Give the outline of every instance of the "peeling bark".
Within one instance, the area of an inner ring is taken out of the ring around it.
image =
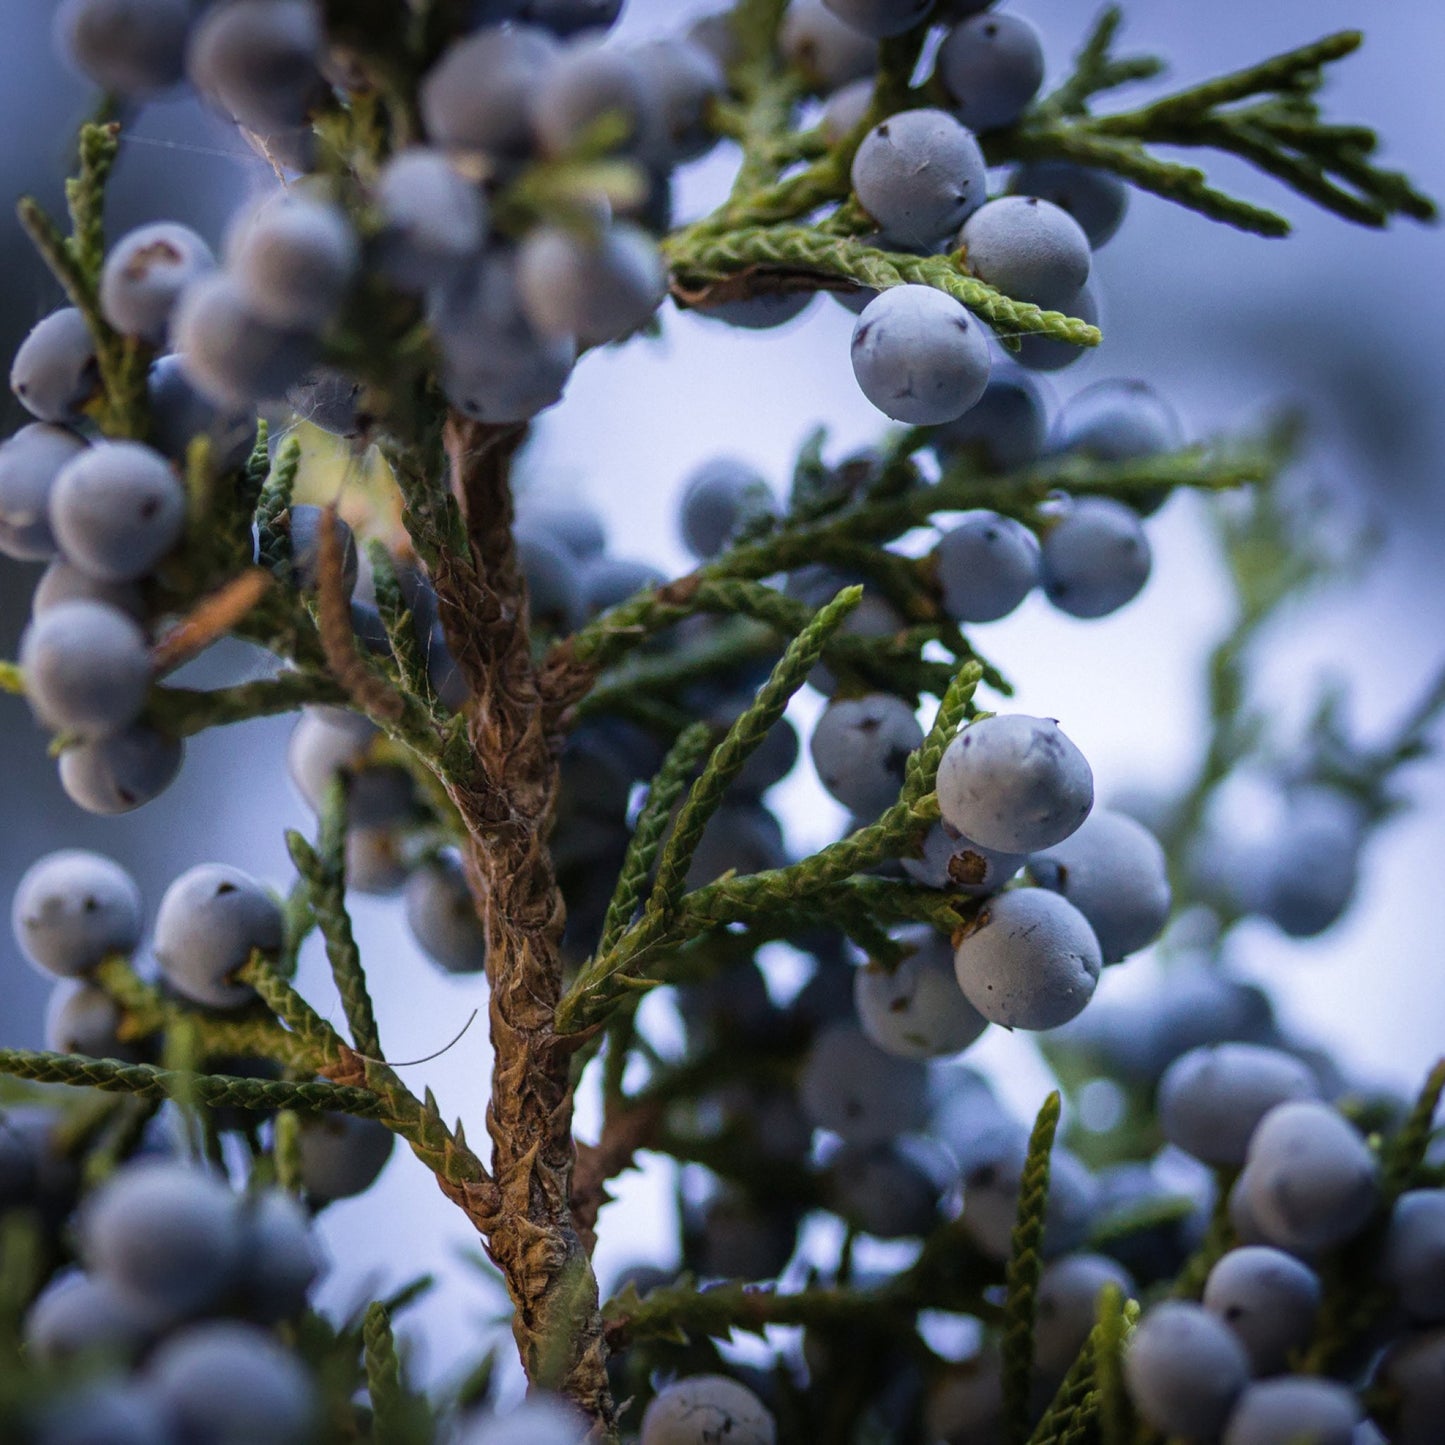
[[[486,1233],[486,1251],[503,1273],[515,1308],[513,1331],[531,1384],[567,1394],[609,1435],[615,1431],[596,1281],[570,1203],[575,1155],[569,1065],[575,1040],[558,1040],[551,1025],[562,986],[560,942],[565,914],[548,847],[558,785],[558,709],[544,688],[531,653],[525,590],[513,543],[509,464],[523,436],[522,428],[487,428],[453,416],[444,436],[453,487],[464,508],[471,556],[447,558],[434,579],[443,630],[470,689],[465,713],[472,756],[468,773],[445,780],[468,831],[465,870],[487,930],[490,1027],[495,1059],[487,1122],[492,1141],[496,1209],[473,1219]]]

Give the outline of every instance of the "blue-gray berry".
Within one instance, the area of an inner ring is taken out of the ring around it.
[[[1377,1381],[1392,1394],[1390,1414],[1387,1418],[1390,1445],[1438,1445],[1440,1421],[1445,1418],[1445,1329],[1437,1329],[1401,1336],[1387,1351],[1378,1369]]]
[[[643,590],[661,586],[667,579],[664,573],[649,563],[612,556],[598,556],[583,563],[578,572],[578,580],[583,592],[587,616],[594,616],[619,604]]]
[[[1057,450],[1081,454],[1104,462],[1121,462],[1154,456],[1180,448],[1183,440],[1182,424],[1171,406],[1148,383],[1135,379],[1112,379],[1091,384],[1069,399],[1061,408],[1055,423],[1054,444]]]
[[[561,634],[570,632],[581,626],[586,617],[586,605],[578,572],[574,559],[552,534],[532,528],[524,523],[514,527],[517,556],[526,581],[529,614],[534,631]]]
[[[385,896],[400,893],[410,873],[401,831],[385,826],[348,827],[345,854],[346,888],[358,893]]]
[[[260,1324],[273,1324],[299,1315],[306,1307],[308,1291],[322,1270],[322,1255],[306,1211],[293,1197],[277,1189],[265,1189],[243,1199],[240,1216],[240,1244],[241,1264],[238,1274],[239,1306],[246,1317]]]
[[[1292,1354],[1303,1350],[1312,1337],[1322,1298],[1320,1279],[1307,1265],[1283,1251],[1264,1245],[1243,1245],[1223,1254],[1208,1274],[1202,1297],[1203,1305],[1235,1331],[1249,1356],[1252,1373],[1261,1377],[1284,1371]]]
[[[263,400],[277,400],[304,378],[317,356],[315,338],[303,329],[274,326],[256,314],[237,280],[226,271],[217,271],[199,279],[184,291],[173,318],[173,342],[183,376],[197,391],[218,406],[239,411]]]
[[[1124,1375],[1130,1397],[1143,1420],[1165,1434],[1205,1439],[1219,1435],[1249,1380],[1249,1363],[1243,1347],[1230,1329],[1200,1305],[1182,1301],[1166,1301],[1146,1312],[1130,1341],[1124,1357]]]
[[[891,1143],[866,1146],[844,1145],[828,1162],[825,1188],[828,1206],[852,1227],[880,1239],[892,1240],[927,1236],[937,1219],[941,1194],[940,1185],[923,1162]]]
[[[814,299],[813,293],[805,290],[791,292],[768,291],[727,301],[710,303],[697,309],[694,314],[732,326],[750,330],[765,330],[783,326],[795,319],[804,312]]]
[[[1041,889],[1021,889],[1004,893],[986,903],[956,947],[955,966],[959,985],[968,1001],[988,1020],[1009,1028],[1048,1030],[1070,1021],[1087,1005],[1097,984],[1101,963],[1099,944],[1082,913],[1060,896]]]
[[[1035,1306],[1035,1368],[1049,1381],[1061,1380],[1076,1360],[1098,1318],[1100,1300],[1106,1288],[1114,1287],[1124,1301],[1135,1295],[1135,1285],[1128,1271],[1116,1261],[1101,1254],[1081,1252],[1064,1254],[1050,1262],[1040,1275]]]
[[[230,1288],[241,1260],[241,1237],[237,1199],[223,1182],[190,1166],[167,1160],[139,1160],[126,1165],[88,1199],[80,1221],[81,1254],[89,1270],[112,1285],[126,1300],[164,1320],[175,1320],[214,1308]]]
[[[334,321],[360,267],[360,242],[343,208],[293,189],[268,195],[233,220],[226,239],[226,262],[250,313],[265,324],[294,331],[317,331]]]
[[[642,1419],[640,1445],[708,1445],[708,1441],[725,1440],[731,1445],[776,1445],[776,1421],[761,1400],[747,1387],[727,1376],[702,1374],[686,1377],[663,1388],[649,1404]]]
[[[89,447],[66,464],[57,478],[50,497],[51,529],[66,559],[108,583],[137,581],[151,572],[177,545],[185,528],[187,502],[185,490],[165,456],[136,442],[104,441]]]
[[[959,118],[975,131],[986,131],[1014,124],[1037,94],[1044,78],[1044,56],[1039,32],[1030,22],[1017,15],[986,13],[961,22],[946,35],[937,54],[937,74]]]
[[[547,532],[579,561],[600,560],[607,547],[607,535],[603,519],[593,507],[577,501],[536,499],[534,494],[524,493],[517,501],[517,517],[529,530]]]
[[[861,125],[871,107],[874,89],[872,76],[854,80],[836,90],[828,97],[819,121],[820,128],[831,145],[838,145]],[[856,306],[849,305],[856,313],[876,293],[865,287],[851,294],[862,298]],[[849,293],[835,292],[834,297],[848,304]]]
[[[653,159],[669,165],[695,160],[712,148],[718,138],[709,125],[712,107],[727,90],[722,68],[711,54],[693,42],[673,37],[661,37],[634,48],[633,56],[657,109],[657,136],[653,143]]]
[[[1084,756],[1052,720],[1021,714],[1002,714],[973,723],[952,740],[945,751],[937,777],[937,796],[944,821],[986,848],[1015,853],[1039,851],[1062,841],[1077,830],[1089,813],[1093,802],[1093,774]]]
[[[40,970],[61,977],[79,977],[92,973],[106,957],[115,954],[129,956],[139,944],[143,923],[141,895],[132,876],[108,857],[81,849],[66,849],[48,854],[30,866],[20,879],[13,899],[12,924],[16,940],[24,956]]]
[[[923,741],[924,733],[908,703],[890,693],[876,693],[858,698],[831,701],[818,720],[810,740],[810,753],[822,785],[834,798],[857,815],[875,818],[898,800],[908,759]]]
[[[1019,365],[1032,371],[1055,371],[1077,363],[1090,349],[1060,338],[1043,333],[1031,333],[1020,338],[1015,358]],[[1100,311],[1095,282],[1091,281],[1082,288],[1065,309],[1067,314],[1094,326],[1099,325]]]
[[[1008,191],[1013,194],[1037,196],[1067,211],[1082,227],[1092,248],[1098,250],[1116,233],[1123,220],[1128,204],[1128,186],[1121,178],[1109,172],[1064,161],[1043,160],[1028,162],[1018,167],[1009,178]]]
[[[859,1022],[871,1041],[886,1052],[906,1058],[921,1059],[958,1054],[975,1042],[987,1028],[987,1020],[966,1000],[958,987],[949,940],[928,926],[908,930],[903,939],[912,949],[891,971],[872,964],[854,970],[854,1000]]]
[[[284,930],[282,912],[270,894],[256,879],[238,869],[222,864],[203,864],[189,870],[174,880],[163,897],[155,924],[154,950],[162,975],[175,991],[192,1002],[219,1008],[242,1007],[255,996],[249,986],[235,983],[232,976],[258,951],[273,955],[282,945]]]
[[[147,1384],[103,1377],[72,1385],[62,1393],[50,1397],[36,1409],[33,1419],[34,1433],[25,1437],[34,1445],[181,1445],[161,1402]]]
[[[20,638],[19,656],[28,700],[38,717],[53,729],[71,731],[83,737],[104,737],[122,731],[139,717],[148,696],[153,671],[147,637],[134,620],[118,610],[98,602],[79,600],[58,605],[33,619]]]
[[[667,293],[666,271],[655,243],[640,226],[615,222],[595,238],[582,236],[558,226],[539,226],[530,232],[517,252],[518,289],[529,320],[543,336],[575,336],[584,346],[619,340],[648,323]]]
[[[719,457],[701,465],[685,481],[680,502],[679,527],[683,542],[695,558],[706,561],[724,550],[737,528],[750,518],[775,512],[776,505],[766,479],[750,464],[731,457]]]
[[[1120,502],[1105,497],[1086,497],[1073,500],[1060,518],[1044,533],[1041,546],[1042,582],[1046,594],[1055,607],[1072,616],[1089,620],[1117,611],[1138,595],[1148,580],[1152,565],[1151,547],[1135,512]]]
[[[48,314],[31,329],[16,352],[10,375],[11,389],[30,414],[42,422],[59,423],[79,421],[84,405],[95,395],[101,383],[93,339],[83,314],[69,306]]]
[[[31,615],[37,615],[68,602],[80,600],[101,603],[124,613],[139,622],[144,622],[147,610],[140,587],[133,582],[109,582],[96,577],[58,556],[50,562],[37,584],[31,599]]]
[[[926,19],[934,7],[935,0],[823,0],[827,8],[854,29],[877,40],[903,34]]]
[[[959,302],[931,286],[908,284],[886,289],[865,307],[854,327],[851,350],[854,375],[866,398],[888,417],[912,425],[932,425],[955,420],[977,402],[986,388],[991,362],[985,329]]]
[[[877,1048],[857,1026],[840,1023],[818,1033],[807,1053],[799,1080],[799,1093],[803,1108],[814,1126],[836,1132],[848,1143],[866,1145],[887,1142],[900,1134],[921,1129],[926,1116],[926,1072],[920,1063],[892,1055]]]
[[[1210,1164],[1238,1166],[1244,1163],[1255,1128],[1270,1110],[1292,1100],[1311,1100],[1319,1096],[1315,1076],[1306,1064],[1281,1050],[1240,1042],[1196,1048],[1176,1059],[1160,1080],[1156,1106],[1161,1129],[1168,1140],[1192,1156]]]
[[[376,182],[376,200],[383,226],[374,243],[376,264],[391,281],[405,289],[419,292],[449,280],[479,255],[487,233],[487,209],[480,186],[460,173],[443,150],[415,145],[397,152],[382,169]]]
[[[1288,1251],[1308,1256],[1335,1247],[1359,1233],[1374,1211],[1379,1195],[1379,1164],[1359,1133],[1335,1109],[1316,1101],[1298,1100],[1280,1104],[1265,1115],[1251,1137],[1245,1167],[1236,1186],[1243,1206],[1265,1241]]]
[[[458,975],[483,972],[487,955],[486,935],[459,861],[451,854],[442,854],[414,870],[405,885],[404,896],[406,920],[421,949],[446,972]]]
[[[227,4],[210,8],[193,28],[186,54],[186,73],[201,95],[249,129],[265,136],[298,128],[324,89],[319,69],[326,41],[320,8],[309,0],[232,0]]]
[[[301,591],[313,594],[319,592],[321,577],[321,555],[324,508],[310,504],[294,503],[288,508],[287,519],[290,546],[291,582]],[[354,536],[350,527],[341,517],[333,515],[334,539],[341,553],[342,563],[340,582],[343,593],[348,596],[354,590],[359,572],[359,560]]]
[[[76,1270],[57,1275],[35,1299],[24,1320],[24,1341],[27,1354],[40,1364],[53,1365],[81,1356],[98,1357],[120,1364],[131,1364],[154,1338],[156,1321],[153,1314],[116,1289],[110,1281]]]
[[[1029,868],[1035,882],[1064,896],[1084,914],[1097,936],[1105,964],[1115,963],[1156,940],[1168,919],[1172,898],[1165,853],[1154,835],[1128,815],[1096,808],[1072,836],[1031,858]]]
[[[53,34],[63,56],[86,77],[106,91],[132,99],[142,99],[169,89],[183,80],[186,40],[196,12],[191,0],[63,0],[54,13]]]
[[[876,42],[839,18],[820,0],[790,0],[778,31],[779,48],[787,63],[802,75],[811,88],[826,94],[849,82],[872,74],[877,65],[878,47]]]
[[[206,437],[211,464],[221,473],[233,472],[249,458],[256,436],[256,420],[253,407],[226,408],[218,405],[195,387],[187,377],[181,358],[173,354],[158,358],[148,372],[147,389],[151,430],[149,442],[174,462],[185,462],[193,439]]]
[[[623,0],[522,0],[517,18],[541,27],[556,35],[563,37],[591,30],[605,30],[616,22],[622,9]]]
[[[1039,545],[1033,533],[1018,521],[984,509],[965,514],[957,523],[942,534],[934,550],[933,558],[945,612],[958,622],[990,622],[1010,614],[1039,582]]]
[[[0,445],[0,552],[17,560],[36,561],[53,557],[58,547],[49,520],[49,498],[61,469],[86,449],[86,440],[63,426],[36,422],[24,426]]]
[[[379,1121],[350,1115],[329,1114],[303,1118],[298,1141],[301,1181],[307,1196],[318,1203],[360,1195],[376,1181],[391,1156],[396,1137]]]
[[[287,750],[287,768],[292,781],[305,802],[318,815],[322,812],[331,783],[340,776],[346,783],[349,823],[362,827],[387,826],[406,819],[415,807],[414,787],[409,774],[396,764],[368,762],[368,754],[379,730],[359,715],[312,709],[304,712],[292,731]]]
[[[207,243],[190,227],[174,222],[159,222],[141,226],[121,237],[108,251],[101,274],[99,297],[101,310],[107,322],[122,335],[135,336],[156,344],[164,342],[175,305],[186,286],[215,267],[215,257]]]
[[[660,116],[639,65],[631,53],[589,36],[562,46],[540,79],[530,106],[531,121],[540,148],[552,157],[563,158],[575,153],[580,145],[596,136],[600,124],[606,124],[613,149],[624,151],[655,151],[660,131]]]
[[[859,203],[891,240],[907,245],[929,247],[957,231],[986,198],[985,160],[973,133],[956,118],[938,109],[922,108],[897,113],[877,125],[862,139],[852,163],[851,179]]]
[[[981,1140],[976,1140],[961,1162],[964,1193],[963,1229],[988,1258],[1001,1261],[1010,1257],[1022,1180],[1028,1153],[1028,1133],[1011,1121],[1006,1127],[990,1129]],[[1049,1258],[1080,1248],[1086,1237],[1097,1205],[1098,1192],[1093,1177],[1080,1159],[1065,1148],[1053,1149],[1042,1252]]]
[[[1392,1210],[1381,1263],[1382,1276],[1392,1286],[1403,1309],[1414,1322],[1422,1324],[1445,1323],[1445,1188],[1409,1190],[1400,1196]]]
[[[924,1404],[924,1416],[930,1440],[994,1442],[1003,1438],[1003,1420],[1002,1367],[996,1346],[986,1345],[976,1354],[958,1365],[949,1365],[934,1378]]]
[[[1055,310],[1064,310],[1084,286],[1091,268],[1088,240],[1076,221],[1060,208],[1035,197],[1006,196],[985,203],[966,220],[958,238],[965,250],[968,269],[977,277],[1012,298]]]
[[[322,1416],[319,1389],[298,1357],[284,1349],[270,1334],[252,1325],[226,1321],[197,1324],[166,1339],[147,1363],[147,1378],[178,1428],[182,1440],[237,1445],[244,1441],[265,1441],[267,1445],[310,1445]]]
[[[571,336],[542,337],[525,317],[519,294],[515,255],[499,251],[486,254],[477,266],[467,268],[455,282],[431,293],[429,313],[442,359],[442,385],[452,403],[474,420],[502,423],[524,420],[558,401],[576,361],[576,340]]]
[[[119,1033],[124,1018],[119,1004],[104,988],[89,982],[61,980],[53,987],[47,1006],[45,1022],[45,1048],[56,1052],[78,1054],[94,1058],[110,1058],[132,1063],[145,1061],[146,1050],[140,1043],[120,1040]]]
[[[1365,815],[1358,801],[1327,785],[1298,789],[1289,799],[1284,823],[1267,848],[1259,879],[1258,910],[1291,937],[1314,937],[1334,925],[1352,902],[1358,882],[1360,854],[1365,838]]]
[[[960,417],[935,429],[929,441],[945,466],[960,456],[967,456],[994,472],[1010,472],[1031,465],[1043,455],[1048,433],[1047,405],[1040,383],[1014,361],[996,356],[992,363],[988,382],[978,402]]]
[[[506,1415],[488,1417],[467,1425],[456,1439],[455,1445],[587,1445],[588,1425],[569,1404],[558,1397],[534,1393]],[[534,7],[540,0],[533,0]]]
[[[113,734],[66,747],[59,760],[60,783],[70,800],[85,811],[102,816],[114,816],[133,811],[163,793],[178,777],[184,758],[184,742],[142,721]]]
[[[524,25],[506,28],[487,27],[449,48],[421,81],[419,106],[428,137],[435,144],[452,151],[480,153],[501,170],[513,168],[531,155],[534,137],[530,116],[531,100],[556,58],[556,43],[543,30]]]
[[[1352,1445],[1356,1425],[1361,1421],[1361,1408],[1352,1390],[1336,1381],[1297,1375],[1250,1384],[1238,1400],[1224,1432],[1222,1445]]]

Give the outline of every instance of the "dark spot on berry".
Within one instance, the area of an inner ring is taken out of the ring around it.
[[[215,896],[219,897],[234,893],[238,891],[236,885],[229,882],[222,882],[217,887]]]

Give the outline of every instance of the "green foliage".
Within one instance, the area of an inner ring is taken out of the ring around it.
[[[1036,1296],[1043,1267],[1043,1244],[1049,1193],[1050,1157],[1062,1107],[1062,1097],[1056,1090],[1048,1096],[1033,1125],[1021,1182],[1010,1257],[1007,1265],[1002,1345],[1005,1428],[1010,1439],[1021,1445],[1028,1439],[1034,1371],[1034,1336]]]
[[[389,463],[402,534],[365,540],[389,657],[363,656],[332,571],[313,598],[295,590],[288,512],[306,480],[296,437],[269,454],[264,423],[248,462],[226,477],[201,441],[186,459],[192,523],[184,546],[149,586],[168,629],[155,645],[157,679],[224,635],[264,647],[275,673],[208,692],[157,683],[146,717],[178,738],[311,704],[350,705],[381,729],[374,758],[401,765],[417,784],[416,852],[457,842],[478,875],[528,827],[538,856],[553,822],[557,757],[583,719],[631,721],[666,753],[636,820],[590,957],[554,958],[560,899],[524,895],[525,920],[505,919],[518,957],[489,960],[496,1063],[489,1163],[387,1062],[346,900],[347,786],[332,786],[315,841],[287,835],[297,876],[285,904],[285,948],[239,970],[258,1001],[229,1015],[188,1007],[113,958],[96,979],[121,1010],[121,1035],[166,1065],[4,1049],[0,1077],[71,1089],[60,1140],[92,1185],[127,1158],[162,1100],[185,1112],[196,1151],[221,1158],[217,1109],[244,1111],[251,1181],[301,1193],[301,1122],[319,1111],[376,1119],[403,1139],[482,1234],[514,1292],[517,1334],[537,1385],[570,1387],[578,1340],[617,1352],[641,1390],[654,1369],[716,1367],[729,1336],[797,1325],[855,1369],[826,1418],[819,1386],[779,1377],[779,1415],[851,1445],[888,1437],[890,1422],[868,1415],[868,1390],[902,1357],[926,1391],[947,1373],[918,1326],[924,1310],[970,1314],[999,1353],[1010,1445],[1136,1445],[1141,1435],[1121,1381],[1121,1360],[1141,1304],[1106,1291],[1093,1333],[1040,1416],[1033,1344],[1052,1151],[1063,1101],[1051,1093],[1031,1133],[1008,1264],[984,1256],[963,1216],[939,1219],[908,1266],[882,1282],[858,1282],[847,1242],[836,1265],[789,1289],[734,1280],[703,1288],[690,1272],[643,1295],[630,1285],[596,1312],[589,1242],[609,1183],[643,1149],[656,1149],[797,1212],[828,1203],[817,1170],[796,1161],[762,1160],[745,1131],[704,1125],[722,1084],[792,1088],[810,1035],[793,1012],[766,1038],[720,1038],[680,1059],[667,1059],[634,1028],[637,1003],[657,985],[715,982],[769,940],[827,928],[890,967],[903,953],[890,928],[919,921],[949,935],[972,920],[977,901],[880,872],[918,853],[940,815],[934,786],[945,747],[980,710],[979,688],[1006,698],[1010,683],[944,612],[934,571],[896,544],[945,514],[986,506],[1038,528],[1060,492],[1140,502],[1163,491],[1242,492],[1214,511],[1239,615],[1210,660],[1210,748],[1165,831],[1180,903],[1196,901],[1181,867],[1217,788],[1240,766],[1278,761],[1250,687],[1251,646],[1283,608],[1337,572],[1272,486],[1293,455],[1290,425],[1122,464],[1060,455],[1002,475],[970,455],[947,460],[936,480],[918,463],[932,432],[894,431],[859,485],[837,486],[816,436],[800,452],[787,511],[749,519],[723,552],[681,580],[640,592],[562,638],[530,637],[511,533],[510,465],[521,429],[471,427],[445,411],[418,307],[368,292],[327,338],[327,358],[366,383],[367,438]],[[901,109],[940,101],[935,81],[914,82],[927,25],[885,43],[868,115],[835,145],[799,121],[806,87],[777,54],[783,0],[739,0],[731,15],[741,54],[712,124],[742,148],[735,185],[715,211],[661,239],[675,300],[699,308],[760,295],[920,284],[939,288],[984,318],[1006,345],[1031,334],[1093,347],[1098,328],[1005,296],[970,274],[964,253],[919,257],[880,248],[849,184],[851,155],[868,127]],[[1346,32],[1121,112],[1097,113],[1095,101],[1163,69],[1157,58],[1115,54],[1120,11],[1107,9],[1082,47],[1071,75],[1010,128],[982,137],[989,163],[1060,158],[1103,169],[1215,219],[1268,236],[1286,233],[1283,216],[1212,186],[1201,169],[1155,154],[1162,145],[1231,154],[1351,222],[1433,219],[1435,207],[1402,176],[1377,165],[1374,132],[1324,120],[1316,99],[1327,70],[1360,44]],[[847,696],[879,688],[936,708],[894,805],[797,863],[688,885],[699,844],[749,759],[820,665]],[[397,5],[325,6],[332,35],[369,80],[316,118],[322,171],[350,197],[392,151],[417,139],[416,80],[461,22],[460,3]],[[66,231],[28,200],[20,219],[94,337],[101,381],[89,418],[108,437],[145,437],[148,347],[115,335],[98,312],[105,186],[118,152],[118,128],[84,129]],[[308,1313],[287,1336],[325,1385],[328,1441],[426,1445],[446,1426],[408,1381],[392,1322],[425,1281],[334,1324]],[[545,158],[495,187],[493,221],[508,239],[540,219],[573,226],[603,199],[623,210],[643,197],[643,178],[605,119],[572,156]],[[1359,797],[1376,824],[1399,804],[1392,787],[1445,704],[1443,679],[1381,744],[1353,740],[1335,695],[1323,698],[1305,744],[1315,776]],[[1391,1302],[1358,1286],[1378,1261],[1380,1221],[1325,1268],[1326,1304],[1305,1368],[1335,1371]],[[0,1424],[28,1388],[12,1368],[22,1319],[47,1259],[33,1220],[10,1214],[0,1228]],[[454,715],[437,697],[402,575],[415,559],[426,565],[470,696]],[[1445,1072],[1440,1066],[1402,1127],[1378,1143],[1387,1199],[1422,1181]],[[722,735],[692,717],[695,684],[727,682],[761,663],[771,674]],[[297,955],[313,928],[322,935],[348,1038],[295,985]],[[570,1097],[603,1043],[603,1135],[573,1164]],[[1204,1241],[1165,1290],[1192,1298],[1233,1236],[1224,1174]],[[1091,1146],[1094,1158],[1136,1157],[1157,1141],[1146,1090],[1132,1092],[1118,1133]],[[820,564],[859,581],[817,609],[781,590],[778,575]],[[1103,1249],[1179,1220],[1180,1202],[1166,1199],[1107,1222],[1092,1242]],[[845,620],[866,592],[896,609],[900,626],[884,636],[850,635]],[[454,1393],[461,1407],[490,1396],[496,1356],[488,1351]],[[1049,1045],[1065,1092],[1088,1081],[1094,1061]],[[248,1079],[219,1068],[230,1058],[272,1060],[282,1076]],[[506,1107],[522,1097],[532,1137],[508,1137]],[[661,649],[661,634],[702,617],[710,624]],[[0,691],[23,692],[20,669],[0,662]],[[521,778],[529,744],[553,773]]]
[[[363,965],[344,903],[347,808],[346,786],[340,778],[333,780],[324,802],[318,846],[314,849],[294,831],[286,838],[292,859],[306,885],[311,908],[326,944],[327,953],[355,1047],[364,1056],[380,1059],[383,1055],[374,1009],[368,990]]]
[[[1080,54],[1072,77],[1026,117],[1004,143],[1021,158],[1064,158],[1116,172],[1134,184],[1222,222],[1266,236],[1286,236],[1290,224],[1280,215],[1210,187],[1201,170],[1154,156],[1146,147],[1158,145],[1213,149],[1237,156],[1328,210],[1358,224],[1381,228],[1396,215],[1427,222],[1436,218],[1435,205],[1398,172],[1382,169],[1371,159],[1379,141],[1368,127],[1324,123],[1315,99],[1327,67],[1352,54],[1364,40],[1360,32],[1344,31],[1176,93],[1129,112],[1100,116],[1090,115],[1087,103],[1099,93],[1156,74],[1163,66],[1155,57],[1114,58],[1112,49],[1122,12],[1110,6]]]

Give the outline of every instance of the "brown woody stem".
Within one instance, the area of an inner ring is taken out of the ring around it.
[[[559,1391],[574,1400],[609,1437],[615,1431],[596,1281],[571,1202],[574,1153],[569,1061],[578,1040],[558,1040],[552,1020],[563,982],[559,945],[565,915],[548,847],[558,785],[556,713],[532,657],[524,582],[513,545],[510,463],[524,435],[521,428],[486,427],[453,415],[446,424],[445,443],[452,486],[465,515],[469,555],[444,554],[434,570],[441,624],[470,691],[465,712],[470,749],[466,768],[449,770],[444,783],[467,829],[465,870],[487,932],[490,1027],[495,1056],[488,1120],[499,1208],[477,1223],[490,1256],[505,1276],[515,1310],[513,1329],[532,1386]]]

